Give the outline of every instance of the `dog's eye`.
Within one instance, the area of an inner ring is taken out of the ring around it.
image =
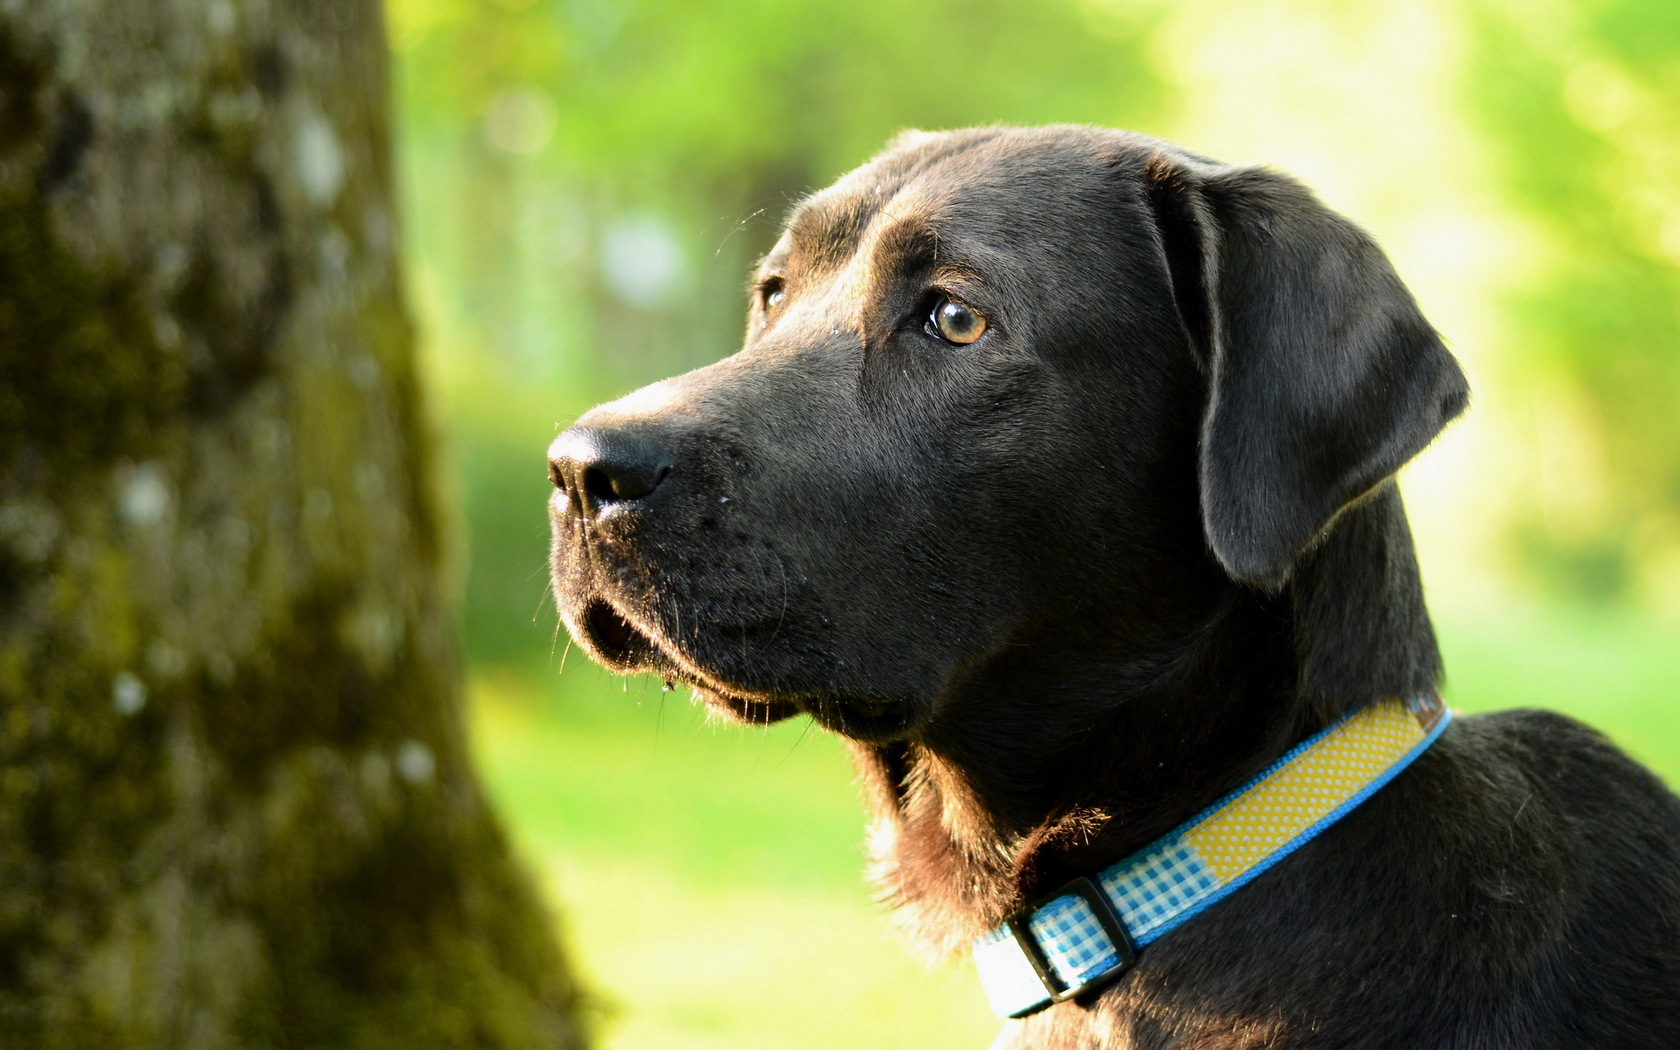
[[[940,337],[953,344],[966,345],[974,342],[986,331],[988,324],[984,317],[966,305],[947,298],[942,298],[936,304],[930,314],[928,323],[931,330]]]
[[[786,293],[780,281],[771,281],[766,283],[761,289],[761,299],[763,312],[768,316],[773,315],[786,299]]]

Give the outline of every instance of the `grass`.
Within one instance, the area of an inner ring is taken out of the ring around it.
[[[1470,713],[1518,707],[1543,707],[1567,713],[1607,733],[1631,754],[1657,771],[1672,785],[1680,784],[1680,626],[1607,609],[1569,610],[1541,606],[1492,611],[1455,610],[1436,617],[1447,674],[1445,694],[1454,708]]]
[[[875,1049],[984,1047],[996,1030],[971,975],[960,963],[927,970],[897,941],[860,880],[862,819],[847,761],[834,739],[797,721],[762,731],[720,726],[653,681],[616,679],[576,659],[564,674],[479,670],[472,683],[472,719],[482,772],[515,837],[550,893],[581,974],[603,1003],[600,1050],[742,1050],[871,1046]],[[1437,618],[1448,669],[1447,698],[1462,712],[1535,705],[1565,711],[1602,729],[1674,783],[1680,783],[1680,651],[1674,627],[1618,614],[1533,609],[1492,613],[1452,609]]]
[[[848,763],[835,739],[797,722],[762,730],[716,725],[680,695],[646,679],[616,680],[593,666],[576,667],[541,688],[510,674],[481,675],[472,683],[473,722],[481,769],[508,824],[562,916],[564,935],[585,981],[605,1004],[598,1045],[603,1050],[853,1048],[866,1039],[888,1048],[984,1046],[996,1029],[972,975],[957,965],[928,969],[896,941],[861,880],[863,822]]]

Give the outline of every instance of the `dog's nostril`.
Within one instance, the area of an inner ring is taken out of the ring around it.
[[[582,489],[587,496],[599,504],[603,504],[634,497],[626,495],[621,484],[603,470],[595,467],[589,467],[584,470],[582,477]]]
[[[618,504],[642,499],[652,494],[672,472],[673,465],[663,443],[654,435],[630,429],[610,430],[591,427],[574,427],[562,435],[550,449],[550,474],[557,488],[568,496],[573,510],[587,517],[593,517]]]
[[[650,469],[644,464],[629,466],[618,464],[605,468],[592,466],[585,468],[581,480],[581,486],[586,498],[601,506],[616,502],[640,499],[652,493],[670,472],[670,467],[662,464],[655,465]]]

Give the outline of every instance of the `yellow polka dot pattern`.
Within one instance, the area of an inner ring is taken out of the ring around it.
[[[1221,883],[1238,877],[1357,794],[1427,736],[1418,719],[1402,702],[1396,700],[1369,704],[1296,757],[1182,835]]]

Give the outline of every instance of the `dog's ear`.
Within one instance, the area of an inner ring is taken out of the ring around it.
[[[1210,384],[1199,457],[1202,517],[1208,545],[1233,578],[1273,590],[1285,583],[1297,558],[1320,537],[1342,509],[1369,493],[1418,452],[1467,404],[1466,378],[1379,248],[1360,228],[1322,205],[1301,183],[1264,169],[1219,166],[1157,153],[1147,163],[1143,182],[1157,222],[1180,317]]]

